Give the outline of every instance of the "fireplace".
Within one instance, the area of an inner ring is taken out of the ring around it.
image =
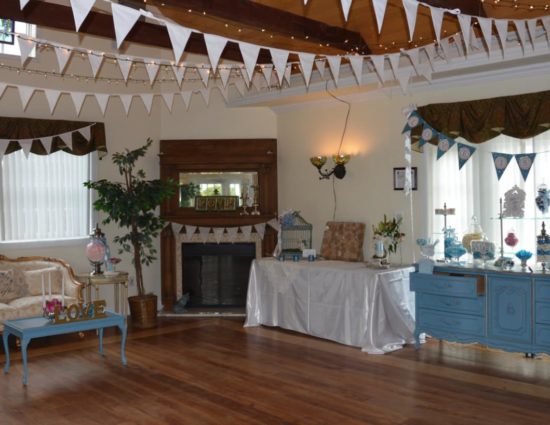
[[[181,244],[182,259],[182,291],[184,295],[188,295],[187,307],[244,307],[246,303],[246,298],[250,266],[256,254],[256,248],[254,243],[185,243]]]

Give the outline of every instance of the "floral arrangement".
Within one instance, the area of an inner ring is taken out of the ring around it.
[[[387,239],[388,243],[388,251],[391,253],[396,253],[398,245],[402,240],[405,234],[401,232],[400,227],[402,223],[402,219],[401,217],[388,220],[386,215],[384,215],[384,219],[377,224],[379,225],[373,227],[374,238],[377,239],[383,238]]]
[[[295,224],[295,220],[296,216],[299,212],[292,210],[285,210],[279,217],[279,222],[283,228],[284,227],[291,226]]]

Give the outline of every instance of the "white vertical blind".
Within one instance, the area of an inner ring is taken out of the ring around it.
[[[461,170],[458,170],[457,148],[454,147],[436,162],[437,149],[429,145],[425,149],[428,159],[428,173],[432,190],[429,194],[428,228],[432,230],[434,237],[441,239],[437,250],[442,253],[443,246],[442,239],[443,217],[434,215],[433,208],[442,208],[445,201],[448,207],[456,209],[456,215],[448,217],[448,226],[455,228],[460,240],[467,231],[473,214],[477,216],[488,239],[495,242],[498,251],[500,244],[499,201],[515,184],[526,192],[525,210],[524,219],[505,219],[503,227],[505,238],[508,232],[514,231],[520,242],[513,248],[504,245],[505,255],[513,257],[518,250],[523,249],[536,253],[536,236],[540,231],[542,221],[546,220],[546,224],[550,227],[550,214],[540,212],[535,204],[538,186],[544,183],[550,187],[550,170],[547,165],[550,157],[550,132],[546,132],[534,138],[526,139],[521,141],[507,136],[499,136],[488,142],[476,146],[477,150]],[[526,181],[524,181],[515,158],[513,158],[499,181],[497,177],[491,152],[512,154],[537,152],[537,157]]]
[[[91,178],[91,164],[94,153],[82,156],[71,155],[61,151],[45,156],[30,154],[27,159],[22,150],[3,156],[1,166],[3,235],[2,240],[13,241],[52,240],[83,237],[88,234],[90,227],[90,193],[82,184]]]

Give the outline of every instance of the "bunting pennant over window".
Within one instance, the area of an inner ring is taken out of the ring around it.
[[[511,154],[509,154],[493,152],[492,155],[498,180],[501,178],[505,170],[509,164],[511,159],[514,156]]]
[[[407,119],[407,122],[402,132],[402,134],[403,134],[412,130],[411,129],[416,127],[421,123],[421,119],[419,114],[415,111],[413,111]]]
[[[536,154],[537,153],[532,153],[528,154],[516,154],[515,157],[521,173],[523,177],[524,181],[526,181],[533,164]]]
[[[430,126],[425,123],[424,124],[424,128],[421,134],[421,137],[418,143],[418,146],[421,147],[428,142],[429,142],[436,136],[438,136],[438,132],[437,134]]]
[[[439,140],[437,154],[437,159],[440,159],[444,154],[450,150],[450,149],[456,142],[455,140],[449,137],[442,134],[439,135]]]
[[[457,142],[458,153],[459,171],[475,152],[476,148],[465,144],[463,143]]]

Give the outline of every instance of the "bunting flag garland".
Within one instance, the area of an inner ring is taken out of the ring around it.
[[[402,134],[406,133],[411,131],[411,129],[417,127],[420,123],[420,116],[417,111],[413,111],[409,116],[407,119],[407,122],[402,132]]]
[[[458,155],[459,169],[460,170],[464,165],[471,157],[476,150],[476,148],[459,142],[457,142]]]
[[[263,240],[265,233],[266,223],[256,223],[258,224],[254,224],[254,228],[259,235],[262,240]]]
[[[516,154],[515,157],[517,163],[519,167],[521,173],[523,177],[524,181],[526,181],[536,156],[536,153],[531,153],[529,154]]]
[[[219,244],[221,241],[223,237],[225,229],[222,227],[218,227],[216,228],[212,228],[216,242],[217,243]]]
[[[197,226],[187,225],[185,225],[185,236],[188,241],[190,241],[197,228]]]
[[[243,235],[244,239],[249,239],[252,230],[252,226],[241,226],[241,231]]]
[[[225,229],[228,236],[230,242],[233,243],[236,241],[238,231],[238,227],[228,227]]]
[[[456,142],[455,140],[449,137],[442,134],[440,134],[439,137],[439,142],[437,148],[437,159],[439,159],[446,153],[450,150],[450,149]]]
[[[178,234],[180,233],[183,227],[183,225],[179,223],[176,223],[172,222],[171,225],[173,233],[177,235]]]
[[[432,140],[436,135],[434,131],[430,126],[425,123],[424,122],[424,127],[422,133],[421,132],[421,137],[418,143],[419,148],[420,147],[424,145],[424,144]]]
[[[509,164],[511,159],[513,156],[512,154],[508,154],[502,153],[492,152],[493,161],[495,166],[495,168],[497,175],[497,179],[500,180],[505,170]]]
[[[91,10],[96,0],[70,0],[71,7],[73,12],[75,24],[75,28],[78,33],[80,27],[87,16]]]
[[[203,243],[206,243],[208,240],[211,228],[209,227],[198,227],[200,238]]]

